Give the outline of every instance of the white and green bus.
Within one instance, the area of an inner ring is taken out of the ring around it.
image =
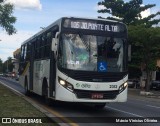
[[[19,70],[20,76],[20,83],[24,88],[26,94],[33,92],[39,95],[45,96],[46,100],[52,100],[72,102],[78,102],[91,103],[98,107],[104,107],[107,102],[125,102],[127,99],[127,82],[128,78],[127,65],[128,51],[127,34],[127,30],[126,25],[120,22],[110,20],[98,19],[79,18],[73,17],[63,17],[53,23],[27,40],[22,43],[21,48],[20,66]]]

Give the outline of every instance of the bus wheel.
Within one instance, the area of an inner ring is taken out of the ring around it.
[[[48,98],[48,89],[46,85],[44,88],[44,95],[45,103],[49,106],[51,106],[51,99]]]
[[[28,89],[28,83],[26,78],[25,80],[25,88],[24,86],[25,94],[26,96],[30,96],[30,91]]]
[[[97,109],[103,109],[105,107],[106,103],[98,103],[100,104],[96,104],[93,106]]]

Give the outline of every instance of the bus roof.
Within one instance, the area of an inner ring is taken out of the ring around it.
[[[66,19],[64,18],[69,19],[80,19],[84,20],[82,19],[86,20],[84,19],[89,20],[103,21],[116,22],[114,23],[119,23],[123,24],[123,23],[118,21],[106,19],[100,18],[93,18],[79,17],[62,17],[60,18],[48,26],[37,33],[28,39],[24,41],[21,45],[25,44],[30,41],[34,39],[34,38],[47,31],[51,28],[56,25],[59,25],[60,26],[62,19]]]

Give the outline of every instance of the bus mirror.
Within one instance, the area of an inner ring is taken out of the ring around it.
[[[53,50],[55,55],[57,51],[57,43],[58,39],[57,38],[53,38],[52,40],[52,44],[51,48],[52,46],[52,52]]]
[[[57,32],[56,31],[55,38],[59,38],[59,34],[61,33]]]
[[[131,61],[131,45],[128,45],[128,61]]]

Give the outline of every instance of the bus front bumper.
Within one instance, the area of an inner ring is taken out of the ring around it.
[[[68,90],[61,86],[60,86],[56,93],[56,100],[62,101],[73,102],[91,102],[96,103],[113,102],[125,102],[127,101],[127,97],[128,87],[127,87],[120,93],[117,91],[102,91],[97,93],[96,91],[84,91],[86,90],[81,91],[77,90],[72,92]]]

